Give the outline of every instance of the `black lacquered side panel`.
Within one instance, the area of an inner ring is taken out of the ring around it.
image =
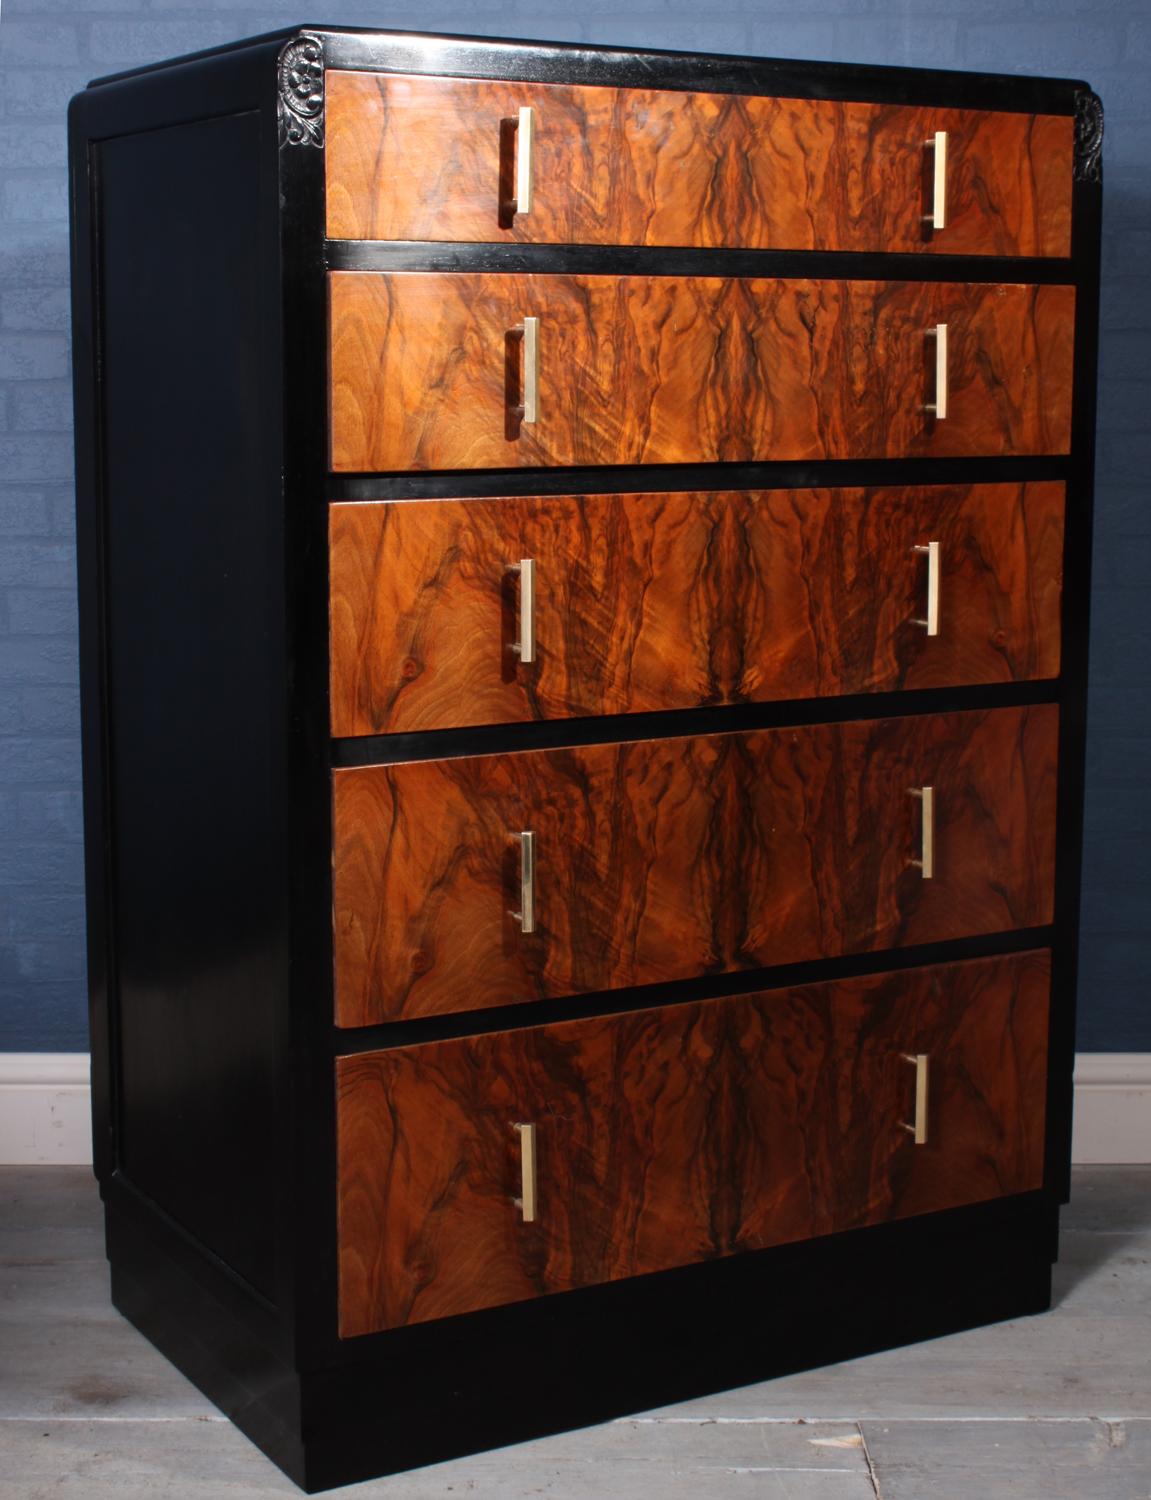
[[[284,850],[273,793],[281,775],[284,678],[275,638],[280,605],[278,518],[269,504],[262,399],[259,217],[260,117],[253,111],[114,138],[99,145],[104,420],[110,820],[115,888],[113,926],[119,973],[113,1006],[119,1041],[119,1165],[135,1186],[248,1281],[270,1296],[273,1282],[273,1180],[268,1169],[276,1138],[273,1062],[276,1011],[285,980],[277,933],[284,924]],[[231,225],[229,237],[202,231],[208,203],[214,220]]]
[[[1067,496],[1062,635],[1064,645],[1060,685],[1060,777],[1057,819],[1056,921],[1048,1082],[1048,1189],[1064,1202],[1070,1195],[1073,1089],[1078,981],[1087,718],[1089,625],[1094,505],[1095,431],[1098,374],[1100,251],[1103,189],[1101,155],[1104,108],[1096,95],[1086,90],[1078,96],[1078,146],[1073,203],[1073,258],[1077,283],[1072,438]]]

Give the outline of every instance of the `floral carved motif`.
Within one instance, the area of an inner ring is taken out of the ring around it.
[[[1102,174],[1101,157],[1104,125],[1102,101],[1094,92],[1084,90],[1076,94],[1075,109],[1075,150],[1074,173],[1075,180],[1083,182],[1100,182]]]
[[[324,143],[324,70],[322,44],[318,38],[306,34],[289,42],[281,51],[278,67],[278,120],[280,145],[311,145],[322,148]]]

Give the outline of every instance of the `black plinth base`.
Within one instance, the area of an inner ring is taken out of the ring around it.
[[[169,1228],[108,1203],[108,1240],[114,1304],[275,1462],[308,1492],[409,1469],[986,1323],[1042,1311],[1050,1305],[1055,1212],[1037,1196],[748,1255],[348,1342],[335,1366],[295,1371],[267,1337],[265,1310],[247,1317],[230,1290],[220,1297],[211,1266],[199,1275],[185,1249],[173,1255]]]

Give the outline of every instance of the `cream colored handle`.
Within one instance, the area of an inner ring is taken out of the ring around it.
[[[521,1196],[515,1199],[516,1206],[520,1208],[523,1222],[534,1222],[537,1217],[537,1187],[536,1126],[532,1123],[515,1123],[513,1128],[519,1135],[521,1166]]]
[[[948,324],[939,322],[933,330],[928,330],[927,337],[935,339],[935,400],[926,404],[925,409],[934,415],[937,420],[945,420],[948,414]]]
[[[912,1138],[917,1146],[927,1146],[927,1080],[930,1076],[927,1072],[927,1052],[904,1052],[899,1054],[904,1062],[908,1062],[915,1071],[915,1115],[911,1125],[904,1121],[899,1122],[900,1130],[905,1130]]]
[[[518,835],[520,846],[520,886],[521,908],[514,916],[519,922],[523,933],[528,934],[535,933],[534,903],[535,861],[534,833],[530,831],[523,831]]]
[[[534,123],[533,108],[523,105],[518,112],[516,163],[516,190],[515,213],[520,216],[530,213],[532,206],[533,182],[533,147]]]
[[[935,230],[943,230],[946,226],[946,193],[947,171],[948,131],[936,131],[932,139],[926,142],[927,149],[931,150],[933,159],[932,182],[932,211],[925,216],[925,221]]]
[[[520,583],[519,621],[519,639],[511,648],[524,664],[535,663],[535,561],[524,557],[513,571],[518,572]]]
[[[929,1071],[929,1054],[901,1054],[902,1060],[915,1067],[915,1102],[913,1123],[900,1122],[901,1128],[912,1135],[916,1146],[928,1143]]]
[[[917,545],[912,548],[913,552],[927,556],[926,617],[916,619],[912,622],[925,628],[928,636],[937,636],[939,632],[940,576],[940,542],[932,541],[924,545]]]
[[[539,318],[535,316],[525,316],[522,323],[523,345],[523,405],[521,421],[525,424],[533,424],[537,421],[539,389]]]
[[[909,794],[922,802],[921,843],[921,858],[910,861],[913,865],[920,869],[924,880],[932,879],[934,874],[934,786],[927,785],[920,788],[911,789]]]

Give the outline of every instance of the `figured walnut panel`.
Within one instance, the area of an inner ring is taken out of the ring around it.
[[[351,1336],[1039,1188],[1042,1182],[1049,953],[1033,952],[401,1048],[338,1059],[340,1333]],[[537,1125],[538,1218],[525,1224],[514,1202],[520,1190],[517,1121]],[[917,1147],[902,1126],[913,1114],[914,1073],[901,1054],[930,1055],[928,1142]]]
[[[348,239],[563,243],[1062,256],[1070,254],[1073,120],[1065,117],[750,96],[331,71],[327,76],[327,234]],[[526,104],[534,109],[534,193],[530,214],[511,212],[517,111]],[[938,130],[948,131],[947,226],[930,227],[932,155],[926,144]]]
[[[942,687],[1053,677],[1059,670],[1064,485],[1050,483],[568,496],[332,505],[331,510],[331,732],[344,736],[910,688]],[[536,662],[523,665],[513,650],[519,630],[519,582],[510,569],[523,556],[536,561]],[[933,539],[942,544],[941,631],[932,638],[915,622],[925,614],[926,566],[911,547]]]
[[[1026,927],[1051,920],[1054,857],[1057,707],[1035,706],[339,769],[334,774],[334,932],[337,1023],[353,1027],[451,1011],[469,1010]],[[512,914],[518,907],[518,831],[537,835],[536,932],[524,935]],[[908,792],[927,784],[935,786],[936,875],[925,881],[912,863],[920,851],[921,803]]]
[[[333,272],[331,276],[331,463],[339,471],[1017,454],[1062,454],[1069,449],[1074,299],[1073,286],[585,275]],[[539,317],[539,417],[522,423],[521,326],[525,314]],[[946,420],[934,419],[934,327],[949,324],[950,407]]]

